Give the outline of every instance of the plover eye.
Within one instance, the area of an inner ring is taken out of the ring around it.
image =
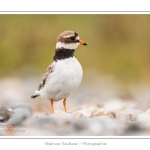
[[[71,36],[71,40],[73,40],[74,42],[75,38],[74,35],[72,38]]]
[[[79,42],[79,40],[76,41]]]

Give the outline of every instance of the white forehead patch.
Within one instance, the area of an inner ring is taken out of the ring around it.
[[[56,49],[64,48],[65,49],[76,49],[79,45],[78,41],[77,43],[67,43],[57,42],[56,45]]]
[[[80,40],[79,35],[78,37],[77,35],[76,40]]]

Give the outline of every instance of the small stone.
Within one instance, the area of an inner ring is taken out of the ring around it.
[[[150,121],[150,114],[146,113],[144,113],[137,116],[137,121]]]
[[[12,116],[9,120],[9,124],[14,125],[19,125],[25,120],[31,116],[31,115],[30,111],[25,110],[27,109],[20,108],[18,108],[14,110],[14,114]]]
[[[104,130],[104,128],[103,123],[99,120],[93,119],[92,121],[88,123],[88,128],[91,132],[93,135],[97,135],[101,134]]]
[[[50,113],[45,112],[40,115],[39,114],[39,118],[41,116],[50,116],[52,114]]]
[[[133,135],[131,136],[136,135],[141,135],[143,131],[143,129],[140,124],[139,124],[136,122],[129,122],[125,129],[124,130],[124,131],[122,135],[126,135],[124,136],[129,135]]]
[[[41,115],[43,116],[39,116],[39,118],[35,119],[34,124],[40,127],[42,127],[49,126],[51,122],[52,123],[54,120],[48,116]]]
[[[86,120],[79,118],[75,119],[77,118],[74,119],[70,121],[72,122],[70,122],[74,128],[75,132],[79,132],[87,128],[87,122],[88,124],[87,120]]]
[[[7,109],[10,113],[14,113],[14,110],[10,108],[7,108]]]
[[[0,110],[0,122],[4,122],[8,120],[9,120],[10,116],[11,116],[11,112],[5,107],[1,107]]]
[[[106,108],[98,108],[96,109],[91,113],[90,117],[95,117],[102,116],[106,116],[110,118],[116,118],[116,116],[114,112],[110,110],[109,110]]]
[[[116,132],[116,123],[115,119],[108,119],[96,117],[97,118],[90,118],[87,123],[88,123],[88,135],[90,132],[90,135],[97,135],[95,136],[100,135],[112,135],[116,134],[117,130]]]
[[[26,110],[32,114],[32,110],[30,106],[26,103],[21,103],[17,104],[11,104],[9,107],[9,108],[14,109],[22,108],[22,109]]]
[[[94,107],[90,106],[92,107],[84,107],[76,111],[77,112],[82,113],[80,114],[84,114],[82,115],[86,117],[90,117],[90,116],[93,111],[94,110],[98,107]]]
[[[83,114],[79,112],[74,112],[72,113],[73,117],[78,118],[84,117],[83,116]]]
[[[97,118],[102,119],[109,119],[111,118],[105,115],[103,116],[97,116]]]
[[[116,115],[118,120],[119,119],[129,121],[136,121],[136,117],[144,112],[142,112],[142,111],[134,109],[125,109],[127,110],[122,110],[124,111],[118,112]]]

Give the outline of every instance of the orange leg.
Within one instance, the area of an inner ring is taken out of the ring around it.
[[[67,112],[66,105],[66,97],[63,101],[64,108],[65,112]]]
[[[53,100],[52,98],[50,101],[50,105],[52,113],[54,113]]]

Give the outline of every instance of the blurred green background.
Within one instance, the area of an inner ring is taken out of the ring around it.
[[[66,15],[0,15],[0,74],[1,78],[7,76],[17,76],[28,75],[33,76],[38,74],[42,75],[48,65],[52,62],[55,51],[56,39],[60,33],[66,30],[73,30],[77,32],[82,40],[89,45],[86,47],[79,47],[76,52],[76,56],[82,65],[85,72],[95,71],[99,75],[108,75],[113,76],[123,83],[128,83],[149,82],[150,74],[150,15],[77,15]]]

